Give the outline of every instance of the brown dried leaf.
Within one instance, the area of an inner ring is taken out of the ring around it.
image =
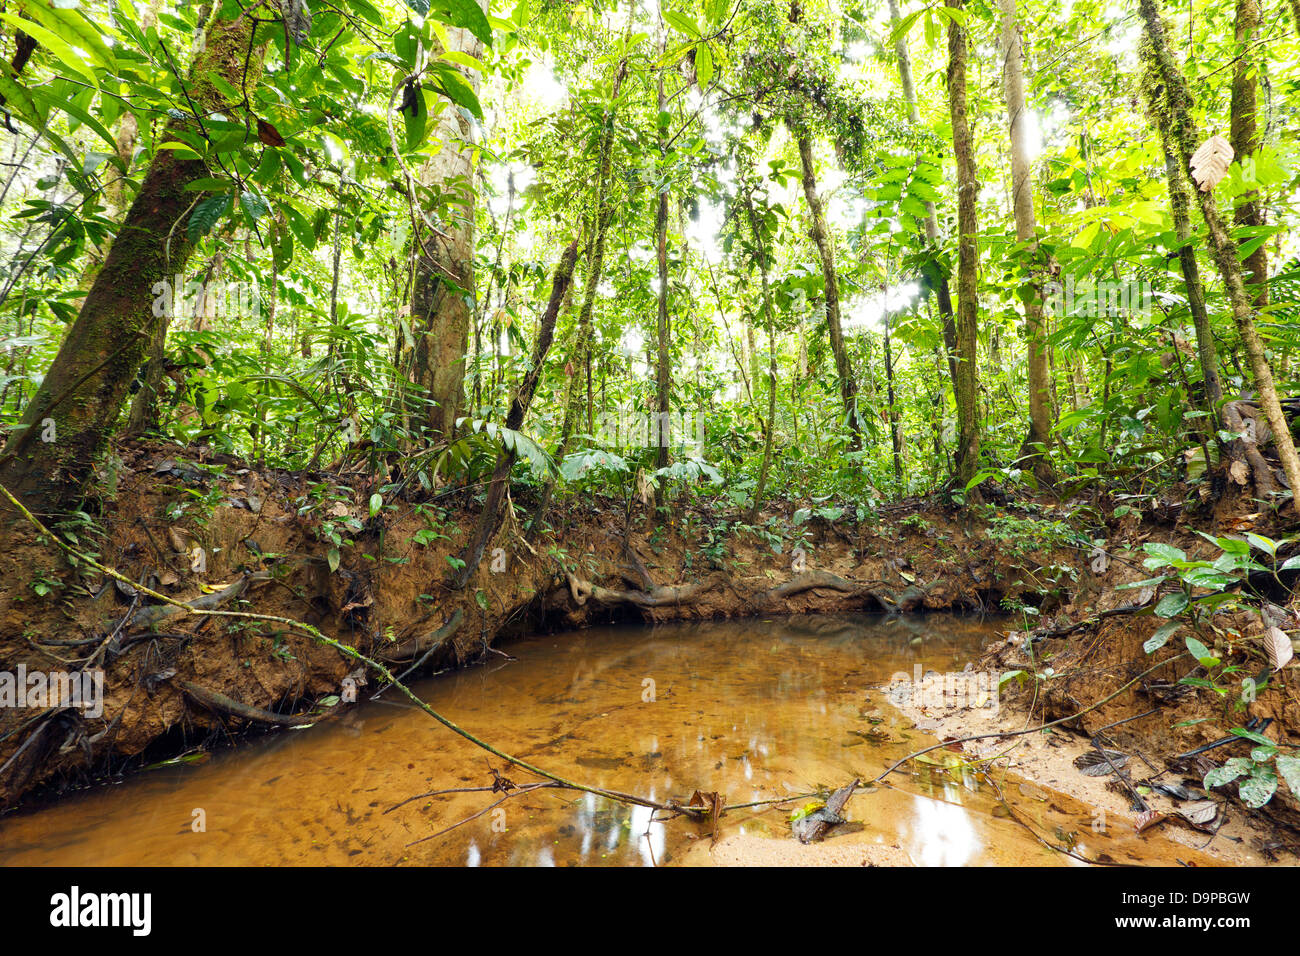
[[[282,147],[286,145],[286,141],[275,127],[265,120],[258,118],[257,123],[258,136],[261,142],[268,146],[277,147]]]
[[[1186,804],[1187,805],[1177,808],[1176,812],[1194,826],[1203,827],[1210,825],[1217,818],[1219,811],[1218,804],[1212,800],[1202,800]]]
[[[1274,626],[1269,628],[1265,634],[1265,647],[1271,666],[1275,672],[1290,662],[1294,655],[1294,649],[1290,637],[1278,627]]]
[[[1162,822],[1166,819],[1166,815],[1162,812],[1154,810],[1148,810],[1138,815],[1135,821],[1135,831],[1140,834],[1146,830]]]
[[[1227,139],[1215,134],[1201,145],[1191,159],[1191,175],[1203,192],[1209,192],[1224,178],[1234,157],[1234,151]]]

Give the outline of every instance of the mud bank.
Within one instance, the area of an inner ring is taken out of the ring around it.
[[[555,507],[548,532],[528,541],[510,512],[465,588],[453,589],[450,578],[482,507],[474,488],[395,494],[367,472],[288,473],[169,446],[119,446],[105,497],[84,521],[66,522],[55,530],[132,580],[194,606],[249,611],[303,622],[401,671],[428,673],[505,653],[511,637],[626,620],[659,622],[860,610],[906,612],[1020,610],[1029,622],[1079,619],[1132,598],[1114,588],[1143,573],[1137,561],[1114,560],[1098,573],[1076,531],[1101,540],[1116,554],[1144,539],[1198,540],[1181,526],[1183,510],[1157,501],[1117,517],[1113,501],[1009,500],[979,513],[935,501],[908,500],[859,516],[851,505],[814,514],[803,500],[774,504],[750,527],[712,501],[683,499],[666,526],[657,526],[646,505],[601,498],[573,498]],[[104,670],[103,712],[91,718],[71,708],[5,709],[0,721],[0,806],[12,807],[27,794],[82,784],[162,761],[199,755],[242,734],[339,716],[365,675],[338,653],[287,624],[183,614],[64,556],[22,521],[12,522],[0,560],[0,671]],[[1028,721],[1077,712],[1146,664],[1140,632],[1124,638],[1109,629],[1133,625],[1119,616],[1030,643],[1031,670],[1049,665],[1094,683],[1044,682],[1033,699],[1010,695],[1003,714],[1023,706]],[[1183,698],[1144,721],[1125,723],[1119,739],[1167,740],[1181,751],[1222,731],[1207,721],[1169,730],[1196,701]],[[1273,732],[1288,740],[1300,723],[1294,666],[1250,706],[1276,716]],[[1139,701],[1122,697],[1080,722],[1083,732],[1135,714]],[[1024,670],[1013,645],[999,639],[985,666]],[[534,503],[518,490],[513,506],[523,515]],[[1296,805],[1288,792],[1267,813]],[[1286,848],[1275,838],[1261,853]]]

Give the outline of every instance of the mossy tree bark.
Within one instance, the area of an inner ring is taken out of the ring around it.
[[[955,463],[956,478],[963,486],[972,479],[978,468],[980,453],[980,435],[978,413],[978,377],[976,365],[978,340],[977,239],[978,226],[976,208],[978,186],[973,141],[968,120],[966,67],[968,58],[967,30],[953,19],[947,29],[949,56],[947,72],[948,93],[957,171],[959,251],[956,338],[956,372],[954,380],[958,425],[958,445]],[[963,0],[946,0],[946,6],[955,10],[963,10]]]
[[[1001,0],[1003,73],[1009,132],[1013,207],[1018,241],[1027,246],[1031,271],[1021,296],[1024,305],[1028,348],[1029,430],[1019,454],[1032,458],[1035,473],[1041,479],[1051,478],[1051,470],[1047,457],[1052,428],[1049,375],[1044,312],[1043,276],[1045,263],[1036,236],[1036,217],[1033,202],[1033,182],[1030,163],[1023,68],[1024,52],[1015,0]]]
[[[823,271],[828,332],[846,417],[851,433],[849,451],[856,451],[862,448],[862,431],[857,398],[858,388],[850,357],[843,337],[838,279],[832,246],[825,218],[823,205],[818,194],[810,138],[806,134],[797,136],[802,170],[802,183],[812,222],[810,233],[817,247]]]
[[[1219,357],[1206,306],[1193,237],[1187,179],[1176,157],[1173,142],[1167,93],[1154,58],[1149,38],[1144,37],[1140,49],[1144,67],[1142,86],[1150,117],[1159,135],[1165,163],[1171,211],[1178,243],[1177,253],[1197,342],[1197,350],[1206,402],[1216,422],[1222,422],[1223,389],[1219,369]]]
[[[1230,107],[1230,141],[1238,161],[1258,151],[1262,144],[1257,121],[1257,75],[1261,61],[1256,43],[1261,21],[1261,13],[1258,0],[1236,0],[1235,38],[1237,58],[1234,67]],[[1245,279],[1253,296],[1256,309],[1261,310],[1269,305],[1268,275],[1266,243],[1259,241],[1257,247],[1245,258],[1246,274]],[[1239,198],[1233,217],[1237,226],[1260,227],[1265,223],[1257,191],[1249,191]],[[1258,237],[1246,236],[1241,238],[1241,244],[1257,241]]]
[[[1225,285],[1237,328],[1245,349],[1258,394],[1258,401],[1270,427],[1287,482],[1293,494],[1292,505],[1296,505],[1295,495],[1300,494],[1300,462],[1288,422],[1281,409],[1275,387],[1271,368],[1255,323],[1253,303],[1244,281],[1236,244],[1232,239],[1218,210],[1213,191],[1197,190],[1197,196],[1207,228],[1212,251]],[[1200,140],[1192,113],[1192,101],[1184,75],[1172,54],[1158,0],[1140,0],[1140,9],[1153,60],[1164,89],[1170,114],[1168,121],[1184,169],[1190,173],[1191,160]]]
[[[182,272],[193,251],[185,223],[198,194],[186,190],[187,184],[212,175],[204,163],[172,150],[158,150],[106,259],[56,357],[0,457],[0,481],[21,497],[33,511],[54,512],[84,488],[116,425],[131,384],[162,318],[154,314],[155,285]],[[215,21],[209,25],[206,45],[193,62],[187,96],[201,112],[239,113],[239,105],[228,102],[213,83],[214,76],[237,89],[254,87],[261,73],[262,57],[257,49],[245,60],[256,24],[243,14],[236,19]],[[172,119],[168,129],[194,128],[194,119]]]

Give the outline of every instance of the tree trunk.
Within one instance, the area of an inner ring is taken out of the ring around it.
[[[83,489],[105,447],[161,317],[154,314],[155,286],[182,272],[193,250],[182,221],[198,194],[184,189],[187,184],[210,175],[201,159],[185,159],[176,150],[158,150],[112,247],[54,361],[0,457],[0,480],[37,511],[53,511]],[[255,24],[246,16],[211,23],[205,48],[196,58],[191,71],[189,96],[201,111],[238,114],[238,105],[227,102],[211,80],[216,76],[237,89],[255,87],[262,67],[262,48],[253,46],[244,77],[245,58]],[[168,129],[187,127],[186,120],[172,119]]]
[[[531,365],[512,400],[505,424],[506,429],[519,432],[525,420],[543,371],[545,359],[551,345],[558,315],[572,279],[577,257],[577,243],[575,239],[565,250],[555,271],[548,305],[541,319]],[[485,549],[496,530],[501,518],[500,511],[511,472],[518,456],[517,447],[499,455],[476,529],[463,554],[463,565],[452,583],[453,589],[462,589],[479,566]]]
[[[610,100],[611,106],[607,116],[596,179],[596,198],[591,251],[584,294],[573,345],[566,367],[568,381],[564,401],[565,414],[561,436],[554,455],[557,466],[562,464],[581,412],[581,390],[579,386],[582,370],[588,364],[593,337],[592,324],[595,297],[603,274],[606,232],[613,215],[609,198],[612,176],[615,123],[615,105],[627,70],[626,60],[617,66]],[[541,524],[554,492],[555,481],[552,477],[545,483],[527,528],[526,536],[531,539],[541,530]]]
[[[668,422],[672,377],[670,363],[669,288],[667,237],[669,199],[665,165],[667,161],[666,128],[657,123],[661,166],[655,174],[664,181],[658,193],[658,204],[656,214],[656,246],[659,284],[657,300],[657,329],[656,396],[657,420],[653,433],[657,442],[656,469],[662,469],[669,465],[669,435]],[[658,80],[658,109],[661,116],[667,108],[664,86],[664,71],[660,69]],[[662,490],[656,484],[656,503],[659,508],[664,504]]]
[[[857,384],[842,332],[838,279],[834,259],[834,254],[826,224],[822,202],[818,195],[810,139],[805,135],[797,138],[802,168],[802,183],[812,222],[811,235],[818,249],[824,278],[828,331],[846,417],[851,431],[849,451],[856,451],[862,448],[861,424],[857,404]]]
[[[977,255],[977,231],[976,202],[978,186],[973,143],[967,116],[967,31],[954,20],[948,26],[949,63],[947,73],[949,101],[957,170],[959,250],[955,393],[958,413],[958,442],[955,477],[964,487],[979,469],[980,437],[978,415],[978,378],[976,365],[978,340]],[[962,10],[964,0],[945,0],[949,9]]]
[[[1258,401],[1271,429],[1287,482],[1293,494],[1292,507],[1296,507],[1296,495],[1300,493],[1300,462],[1288,423],[1279,404],[1271,369],[1255,324],[1253,305],[1243,279],[1237,244],[1233,242],[1221,217],[1212,191],[1197,190],[1197,196],[1208,231],[1211,247],[1223,279],[1238,331],[1245,348],[1259,397]],[[1191,114],[1192,102],[1185,78],[1170,49],[1157,0],[1140,0],[1140,9],[1156,65],[1165,87],[1170,114],[1169,121],[1184,169],[1190,171],[1190,161],[1199,143],[1199,135]]]
[[[1238,162],[1257,152],[1263,144],[1257,130],[1257,116],[1256,75],[1260,66],[1260,56],[1254,47],[1259,31],[1261,15],[1258,0],[1236,0],[1235,37],[1238,57],[1234,67],[1231,95],[1230,118],[1230,140]],[[1264,310],[1269,304],[1267,255],[1266,243],[1261,242],[1245,259],[1246,282],[1253,296],[1256,310]],[[1250,191],[1238,198],[1234,215],[1237,226],[1259,227],[1265,224],[1257,191]],[[1246,236],[1241,239],[1241,244],[1258,241],[1258,237]]]
[[[443,221],[438,235],[418,224],[413,239],[416,244],[415,268],[411,292],[411,321],[416,340],[411,369],[412,381],[423,389],[429,405],[426,420],[430,441],[450,438],[464,409],[464,378],[470,326],[473,321],[475,228],[475,153],[472,122],[453,104],[445,103],[432,135],[442,142],[441,150],[424,164],[419,173],[421,185],[454,194],[451,216]],[[468,29],[446,28],[449,50],[480,57],[483,45]],[[477,93],[479,82],[478,71],[465,68],[464,77]],[[486,0],[477,1],[486,13]]]
[[[1219,370],[1219,357],[1208,314],[1194,245],[1186,178],[1174,153],[1168,103],[1157,65],[1152,57],[1145,55],[1146,60],[1143,87],[1150,115],[1160,137],[1166,170],[1171,212],[1179,245],[1177,251],[1197,341],[1197,349],[1206,401],[1214,422],[1223,422],[1221,404],[1224,396]],[[1150,53],[1149,44],[1144,44],[1144,54]]]
[[[1036,239],[1036,218],[1033,201],[1033,183],[1030,166],[1028,132],[1024,121],[1026,108],[1023,69],[1024,54],[1015,0],[1000,0],[1002,16],[1002,40],[1004,89],[1007,107],[1013,206],[1018,242],[1028,245],[1027,252],[1031,260],[1031,275],[1020,295],[1024,304],[1028,345],[1029,430],[1019,454],[1030,457],[1036,474],[1041,479],[1050,479],[1051,471],[1046,455],[1051,436],[1050,385],[1043,311],[1043,257]]]

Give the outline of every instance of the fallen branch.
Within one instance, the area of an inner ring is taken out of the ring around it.
[[[279,714],[251,705],[244,704],[218,692],[200,686],[187,681],[180,681],[180,685],[187,696],[211,710],[250,721],[288,727],[302,726],[318,719],[305,715],[287,715]]]

